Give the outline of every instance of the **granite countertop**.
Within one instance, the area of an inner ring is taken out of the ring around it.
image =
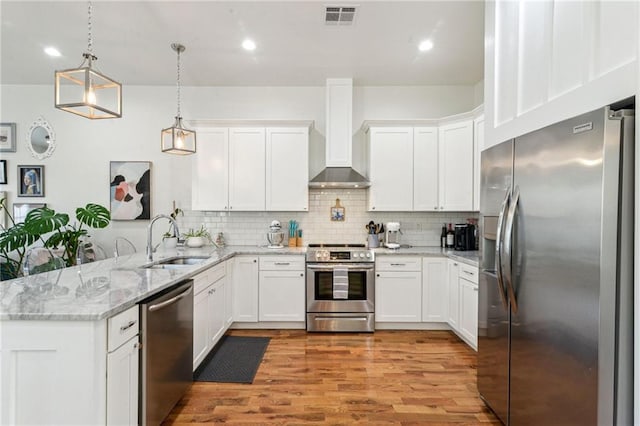
[[[236,255],[302,255],[306,253],[305,247],[273,249],[262,246],[233,246],[217,249],[212,246],[198,248],[181,248],[154,253],[154,262],[178,256],[209,257],[201,263],[178,269],[162,269],[144,268],[150,264],[142,253],[110,259],[16,279],[0,282],[0,320],[83,320],[92,321],[105,319],[122,312],[149,297]],[[395,250],[375,249],[376,255],[394,255],[447,256],[477,266],[478,262],[478,252],[455,252],[432,247],[414,247]]]

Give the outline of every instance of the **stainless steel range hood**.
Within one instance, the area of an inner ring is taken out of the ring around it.
[[[322,171],[309,182],[309,188],[366,188],[370,186],[370,182],[362,175],[352,168],[352,79],[327,79],[326,94],[326,168]]]

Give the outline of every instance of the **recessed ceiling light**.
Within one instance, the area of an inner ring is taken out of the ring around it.
[[[430,40],[424,40],[419,44],[418,49],[423,52],[426,51],[431,50],[433,47],[433,42]]]
[[[253,40],[249,39],[245,39],[242,43],[242,47],[246,50],[251,51],[255,50],[256,46],[255,42]]]
[[[52,47],[46,47],[44,50],[45,53],[50,56],[55,57],[60,57],[61,55],[61,54],[56,48]]]

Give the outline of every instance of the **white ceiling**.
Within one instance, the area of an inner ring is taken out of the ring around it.
[[[472,85],[483,79],[484,2],[480,1],[385,1],[361,0],[357,2],[279,1],[93,1],[94,54],[98,56],[97,68],[125,85],[174,85],[176,77],[176,55],[170,48],[171,42],[181,42],[187,48],[182,57],[182,84],[186,86],[322,86],[326,78],[353,77],[355,85]],[[1,54],[0,83],[5,84],[52,84],[55,70],[78,67],[87,48],[87,3],[83,1],[15,1],[1,0],[0,5],[1,33]],[[327,5],[358,5],[355,23],[352,27],[325,26],[323,8]],[[435,47],[429,52],[418,52],[417,45],[424,38],[432,39]],[[250,53],[240,47],[245,36],[254,39],[258,48]],[[42,53],[45,46],[55,46],[63,54],[54,59]]]

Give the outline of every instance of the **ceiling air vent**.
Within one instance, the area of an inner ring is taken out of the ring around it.
[[[325,25],[353,25],[356,11],[356,7],[350,6],[327,6],[325,9]]]

